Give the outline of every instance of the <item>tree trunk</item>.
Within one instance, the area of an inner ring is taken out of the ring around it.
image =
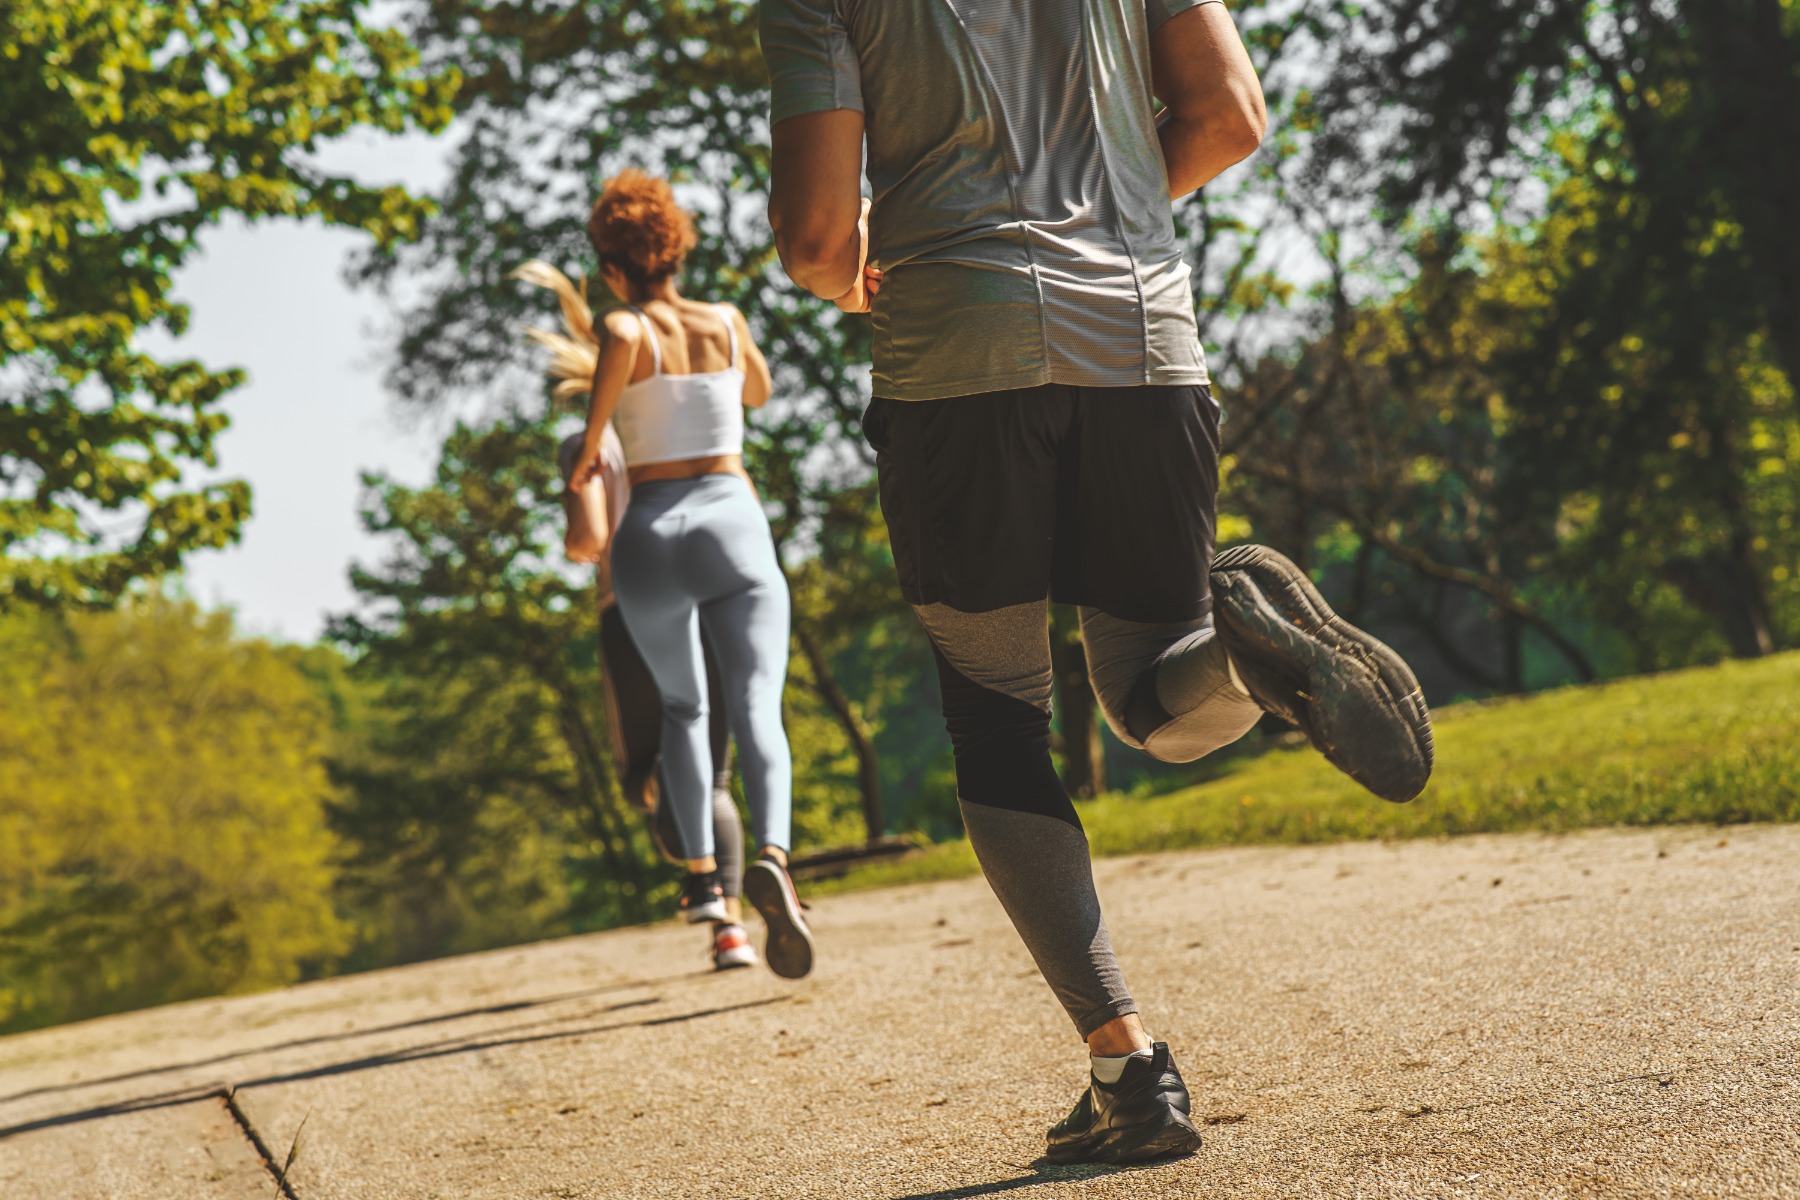
[[[804,626],[796,625],[793,633],[810,667],[815,692],[824,700],[852,744],[858,760],[858,777],[867,842],[873,842],[884,834],[885,824],[876,751],[872,739],[850,700],[837,684],[824,654],[816,641]]]
[[[1774,643],[1752,554],[1734,555],[1721,553],[1670,562],[1663,571],[1664,577],[1678,589],[1688,601],[1714,621],[1726,639],[1734,658],[1758,658],[1772,653]]]
[[[1071,796],[1078,799],[1091,799],[1106,790],[1104,750],[1097,700],[1089,679],[1084,645],[1075,621],[1053,619],[1051,633],[1052,661],[1056,710],[1060,717],[1063,760],[1063,784]]]

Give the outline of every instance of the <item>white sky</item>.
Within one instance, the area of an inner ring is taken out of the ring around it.
[[[361,470],[381,470],[415,483],[428,478],[442,430],[403,423],[381,386],[382,327],[390,320],[377,297],[346,285],[342,272],[351,253],[367,242],[362,235],[311,223],[270,222],[251,227],[235,221],[203,235],[203,250],[176,276],[174,292],[193,309],[189,333],[179,340],[145,339],[152,352],[191,356],[214,368],[242,366],[250,380],[222,403],[234,424],[219,440],[220,475],[249,480],[255,507],[238,546],[190,555],[184,575],[187,591],[203,605],[233,607],[245,632],[304,642],[318,637],[327,614],[353,606],[347,573],[352,560],[375,561],[378,544],[362,531],[358,515]],[[435,187],[446,174],[450,141],[418,135],[397,138],[367,134],[335,146],[325,158],[329,165],[373,183],[401,182],[415,189]]]

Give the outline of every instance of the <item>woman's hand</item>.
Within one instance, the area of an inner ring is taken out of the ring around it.
[[[833,301],[840,310],[851,313],[864,313],[870,311],[871,290],[869,284],[871,270],[879,278],[879,271],[868,266],[869,223],[872,201],[865,197],[861,201],[858,223],[859,247],[856,280],[848,292]]]
[[[567,490],[572,493],[581,494],[599,479],[602,469],[601,445],[598,439],[585,439],[568,476]]]
[[[564,544],[566,557],[575,563],[599,563],[608,553],[611,529],[606,493],[601,468],[602,455],[598,441],[591,445],[584,439],[569,467],[568,483],[562,494],[566,523]]]

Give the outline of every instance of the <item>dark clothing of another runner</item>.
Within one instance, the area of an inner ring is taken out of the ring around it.
[[[615,604],[608,606],[600,613],[600,644],[610,737],[625,779],[642,778],[660,769],[662,702],[654,681]],[[714,850],[725,895],[740,896],[744,857],[744,840],[741,817],[730,793],[731,768],[729,714],[721,703],[710,710],[708,731],[714,770],[712,811]],[[666,854],[675,859],[688,858],[671,806],[658,802],[652,831]],[[710,647],[703,642],[709,696],[724,694]]]

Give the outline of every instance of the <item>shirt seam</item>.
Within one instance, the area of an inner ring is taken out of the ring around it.
[[[1129,263],[1139,312],[1141,333],[1140,354],[1140,377],[1147,382],[1150,376],[1150,351],[1151,337],[1148,308],[1142,284],[1139,260],[1123,220],[1119,197],[1115,182],[1108,138],[1104,136],[1097,102],[1093,56],[1093,40],[1090,34],[1090,17],[1084,9],[1081,25],[1083,71],[1089,76],[1086,81],[1091,119],[1094,123],[1095,137],[1099,149],[1103,181],[1112,204],[1114,231],[1123,243]]]
[[[952,0],[941,0],[950,12],[980,74],[991,108],[997,118],[996,127],[1001,133],[1009,197],[1036,293],[1042,369],[1047,374],[1051,369],[1051,353],[1045,300],[1040,268],[1036,261],[1029,224],[1021,208],[1017,177],[1011,151],[1011,126],[987,62],[969,33],[963,16]]]

